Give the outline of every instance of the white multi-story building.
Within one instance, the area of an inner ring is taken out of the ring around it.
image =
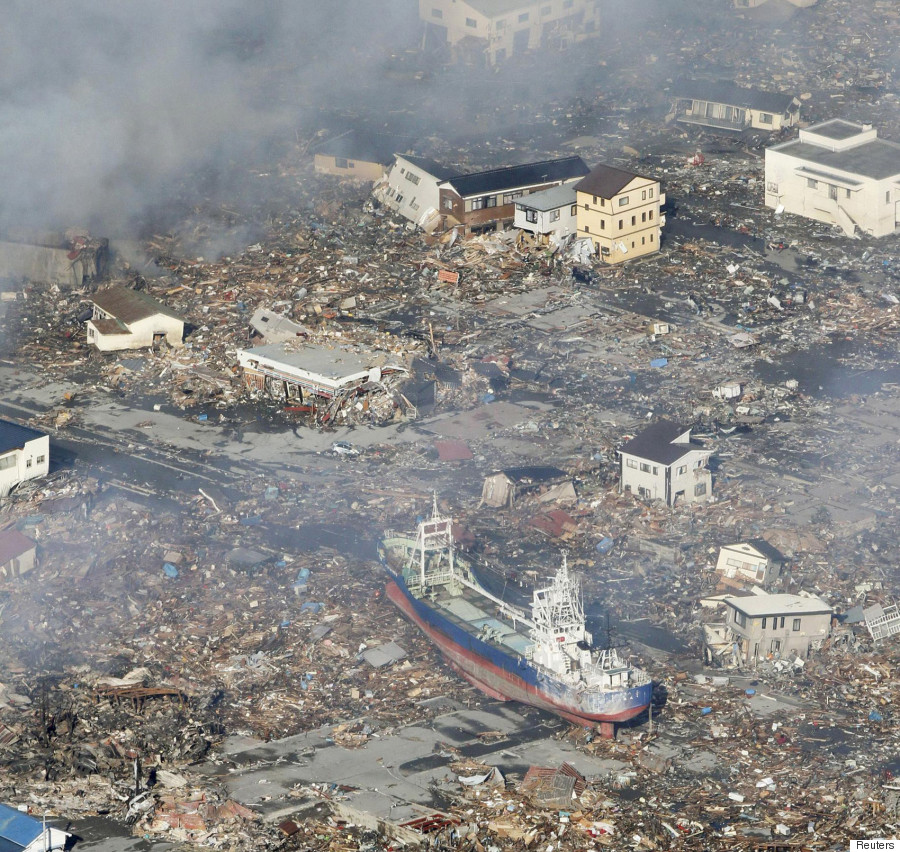
[[[535,235],[543,240],[557,243],[566,237],[575,234],[577,229],[576,216],[576,194],[573,181],[549,189],[523,196],[516,203],[514,226]]]
[[[864,233],[877,237],[898,233],[900,229],[900,145],[877,138],[877,131],[873,127],[838,119],[832,119],[799,131],[799,138],[767,149],[765,153],[765,203],[769,207],[841,227],[850,236],[858,229]]]
[[[12,489],[24,481],[45,476],[49,473],[49,437],[46,433],[5,420],[0,420],[0,496],[7,496]]]

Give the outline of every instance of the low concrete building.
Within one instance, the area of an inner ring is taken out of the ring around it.
[[[542,242],[559,243],[567,237],[575,234],[577,229],[576,214],[576,194],[573,182],[524,196],[516,203],[514,221],[514,226],[535,236]]]
[[[419,0],[419,14],[426,27],[426,43],[447,44],[457,58],[480,64],[495,65],[514,55],[539,48],[559,50],[600,33],[601,5],[597,0]]]
[[[747,541],[721,547],[716,564],[715,570],[727,578],[754,583],[766,586],[778,579],[785,562],[785,557],[775,548],[763,539],[752,539]]]
[[[765,149],[765,203],[769,207],[841,227],[847,235],[854,235],[857,230],[878,238],[900,232],[900,145],[877,138],[877,129],[837,118],[799,130],[799,138]]]
[[[0,577],[13,578],[27,573],[34,568],[36,557],[36,543],[13,527],[0,532]]]
[[[428,159],[407,154],[397,154],[384,182],[374,189],[375,196],[387,208],[427,231],[431,232],[441,224],[439,186],[443,182],[459,176],[459,172]]]
[[[783,658],[798,657],[805,660],[811,652],[820,648],[830,634],[833,609],[820,598],[789,594],[773,594],[726,598],[724,601],[727,613],[726,624],[734,643],[734,652],[740,663],[745,665],[776,656]]]
[[[463,225],[466,232],[477,232],[513,225],[517,201],[527,195],[577,180],[588,174],[589,168],[579,156],[558,159],[501,168],[449,178],[439,184],[441,213],[444,227]]]
[[[49,471],[49,435],[34,429],[10,421],[0,420],[0,497],[8,495],[16,486],[25,481],[46,476]]]
[[[620,459],[620,492],[632,492],[645,499],[662,500],[670,507],[680,503],[706,502],[710,498],[712,490],[712,476],[706,465],[712,453],[691,441],[691,429],[665,420],[659,420],[624,444],[618,452]]]
[[[579,237],[591,240],[602,263],[613,265],[659,251],[663,221],[661,209],[665,201],[659,180],[601,164],[593,169],[584,179],[575,184],[577,232]]]
[[[776,132],[796,125],[799,120],[801,102],[796,96],[742,87],[726,82],[681,80],[675,83],[673,113],[675,120],[681,123],[699,126],[712,131],[738,133],[751,130]]]
[[[6,234],[4,239],[0,241],[0,279],[20,279],[78,289],[86,282],[98,281],[106,278],[109,255],[109,244],[107,239],[95,239],[83,233],[71,232],[67,234]]]
[[[407,368],[393,361],[385,352],[363,353],[345,347],[308,344],[278,343],[238,351],[238,358],[247,386],[265,393],[288,404],[307,405],[312,410],[323,409],[323,420],[331,422],[344,404],[373,393],[385,392],[385,380],[408,375]]]
[[[26,812],[0,803],[0,851],[5,852],[50,852],[64,849],[71,835],[57,828],[45,824],[42,820],[34,818]]]
[[[101,351],[115,351],[157,346],[165,342],[174,347],[180,347],[183,343],[185,322],[179,315],[147,294],[122,285],[118,285],[96,292],[91,300],[93,305],[93,317],[86,322],[87,341]]]

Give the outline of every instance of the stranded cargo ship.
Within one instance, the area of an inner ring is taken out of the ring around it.
[[[419,523],[415,536],[387,531],[379,544],[379,556],[390,576],[386,590],[388,597],[434,642],[454,669],[487,695],[502,700],[512,700],[539,707],[580,725],[623,722],[641,713],[651,702],[652,683],[648,674],[622,660],[614,649],[594,650],[585,622],[579,582],[570,575],[564,558],[549,587],[534,590],[530,613],[509,604],[488,592],[478,581],[469,564],[455,553],[451,518],[440,514],[435,499],[432,517]]]

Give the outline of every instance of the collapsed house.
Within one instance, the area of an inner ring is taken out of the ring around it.
[[[488,475],[484,480],[480,504],[496,508],[515,506],[516,500],[526,495],[540,494],[539,499],[543,502],[555,501],[559,502],[574,501],[576,497],[571,478],[566,472],[551,466],[524,466],[505,469]]]
[[[361,411],[368,411],[371,397],[392,397],[390,391],[394,381],[409,375],[406,367],[392,361],[387,353],[361,353],[347,347],[312,344],[277,343],[237,351],[246,385],[299,410],[315,413],[320,422],[326,423],[345,416],[348,408],[356,404]]]
[[[65,235],[5,234],[6,238],[0,241],[0,279],[26,280],[78,289],[88,282],[100,281],[106,277],[109,259],[109,243],[107,239],[97,239],[83,233],[71,232]]]
[[[601,261],[612,265],[659,251],[663,221],[661,209],[665,202],[659,180],[601,164],[596,167],[583,179],[575,184],[577,229],[579,237],[591,240]]]
[[[753,594],[748,596],[725,598],[726,620],[722,623],[704,625],[705,655],[708,662],[736,666],[754,665],[765,659],[804,660],[814,651],[819,649],[831,633],[832,608],[818,597],[792,594]]]
[[[15,578],[27,573],[34,568],[36,557],[36,543],[13,527],[0,532],[0,577],[9,578]]]
[[[10,421],[0,420],[0,496],[7,496],[16,486],[25,481],[46,476],[49,471],[49,435],[34,429]]]
[[[179,347],[183,344],[185,321],[179,315],[147,294],[122,285],[117,285],[95,293],[92,297],[93,315],[86,323],[87,341],[101,351],[115,351],[159,346],[165,342],[174,347]]]
[[[671,116],[680,123],[702,127],[715,132],[740,133],[748,130],[776,132],[798,124],[801,101],[795,96],[739,86],[727,82],[715,81],[679,80],[674,87],[674,102]]]
[[[691,441],[691,428],[660,419],[624,444],[618,451],[620,459],[620,493],[632,492],[645,499],[662,500],[670,507],[680,503],[705,502],[710,498],[712,490],[712,476],[706,465],[712,453]]]
[[[493,66],[511,56],[535,49],[563,49],[583,39],[600,34],[600,4],[591,0],[475,0],[419,0],[420,17],[426,27],[425,44],[448,45],[457,58]]]
[[[429,159],[406,154],[397,154],[384,181],[375,187],[374,193],[376,198],[389,209],[430,233],[441,224],[439,184],[460,175],[457,171]]]
[[[841,227],[848,236],[853,236],[857,229],[872,236],[879,237],[900,232],[900,144],[877,138],[877,129],[836,118],[800,130],[797,139],[767,148],[765,152],[765,202],[768,207]]]
[[[249,321],[249,336],[252,341],[267,344],[273,344],[307,337],[311,334],[311,330],[285,316],[263,308],[259,308],[254,312]]]

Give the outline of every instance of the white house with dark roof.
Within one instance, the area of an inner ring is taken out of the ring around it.
[[[719,553],[715,570],[727,578],[750,582],[765,586],[778,579],[785,561],[784,555],[763,539],[751,539],[743,542],[722,546]]]
[[[42,821],[31,816],[25,811],[0,803],[0,852],[47,852],[64,849],[71,835]]]
[[[175,347],[182,346],[184,334],[184,320],[176,313],[147,294],[121,285],[117,285],[97,292],[92,296],[93,316],[86,323],[87,341],[102,351],[112,351],[143,348],[159,345],[164,341]]]
[[[865,234],[880,237],[900,232],[900,144],[877,138],[877,129],[836,118],[800,130],[797,139],[768,148],[765,152],[765,204],[772,208],[841,227],[849,235],[855,234],[857,228]]]
[[[10,421],[0,420],[0,496],[7,496],[13,488],[25,481],[45,476],[49,473],[49,435],[34,429]]]
[[[457,171],[429,159],[408,154],[397,154],[384,182],[375,187],[375,196],[389,209],[429,232],[440,224],[440,197],[439,184],[459,175]]]
[[[678,122],[702,127],[712,131],[741,132],[748,130],[777,131],[796,125],[799,119],[801,101],[793,95],[770,92],[719,81],[678,80],[674,87],[674,117]]]
[[[794,657],[807,658],[811,651],[819,649],[830,634],[833,608],[818,597],[789,594],[765,594],[726,598],[724,602],[727,614],[725,625],[734,644],[735,655],[741,663],[748,664],[770,657]]]
[[[575,234],[577,228],[576,213],[576,195],[574,184],[572,182],[523,196],[516,203],[514,221],[515,227],[532,234],[546,242],[558,243],[566,237]]]
[[[665,420],[659,420],[627,442],[617,451],[620,458],[620,493],[631,492],[646,500],[663,500],[669,507],[682,503],[704,502],[710,499],[712,488],[711,474],[706,465],[712,452],[691,441],[691,429]]]

